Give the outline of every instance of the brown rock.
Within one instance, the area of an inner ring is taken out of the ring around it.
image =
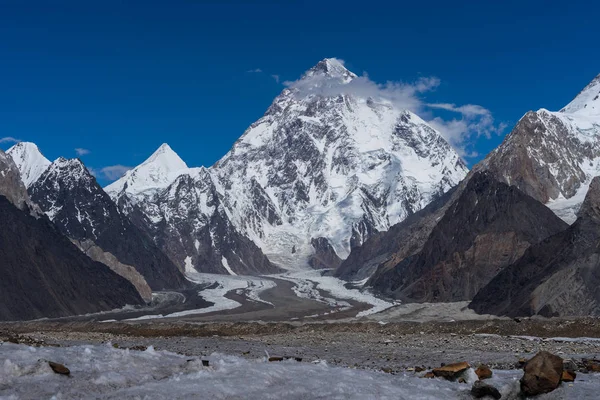
[[[576,378],[576,374],[574,371],[568,370],[563,370],[562,376],[561,380],[564,382],[574,382],[574,381]]]
[[[48,363],[51,368],[55,373],[63,375],[70,375],[70,370],[62,364],[57,363],[50,361]]]
[[[476,398],[481,398],[486,396],[490,396],[497,400],[501,398],[501,394],[498,389],[492,386],[481,381],[476,381],[473,386],[471,390],[471,394]]]
[[[541,351],[526,363],[524,369],[524,375],[520,381],[522,393],[527,396],[534,396],[539,394],[548,393],[556,389],[561,381],[563,370],[563,359],[546,351]]]
[[[430,371],[431,372],[427,372],[422,378],[426,378],[430,379],[435,378],[435,377],[434,373]]]
[[[273,356],[274,357],[269,357],[268,361],[271,362],[280,362],[284,360],[284,358],[283,357],[279,357]]]
[[[486,365],[480,365],[475,371],[476,374],[480,380],[488,379],[492,377],[492,372],[490,368]]]
[[[415,372],[419,373],[420,372],[424,371],[425,369],[425,368],[417,366],[416,368],[415,366]]]
[[[453,380],[457,379],[459,375],[469,368],[471,366],[466,362],[461,362],[445,365],[439,368],[434,369],[432,372],[437,377],[442,377],[448,380]]]
[[[467,383],[466,380],[462,377],[461,376],[458,380],[459,383],[463,383],[461,384]]]
[[[592,372],[600,372],[600,362],[596,360],[585,360],[584,363],[584,365],[587,371]]]

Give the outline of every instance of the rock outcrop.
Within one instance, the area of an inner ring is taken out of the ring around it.
[[[59,317],[105,311],[122,307],[127,304],[136,305],[144,303],[135,288],[126,280],[113,272],[105,265],[91,260],[55,228],[46,217],[36,218],[17,208],[5,196],[0,196],[0,274],[0,320],[24,320],[48,317]]]
[[[391,268],[383,267],[373,275],[367,284],[379,292],[404,301],[421,302],[457,301],[470,300],[504,268],[518,259],[529,246],[567,228],[567,225],[542,204],[514,187],[498,182],[489,172],[478,172],[471,176],[455,201],[448,207],[431,232],[420,251],[401,260]]]
[[[600,177],[592,179],[585,201],[581,207],[577,221],[566,230],[552,236],[528,249],[521,258],[501,272],[475,296],[469,307],[480,313],[513,316],[527,316],[531,315],[558,316],[600,315],[600,294],[597,289],[600,285]]]

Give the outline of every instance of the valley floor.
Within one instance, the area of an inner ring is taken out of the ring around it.
[[[184,291],[156,293],[153,304],[141,309],[128,308],[106,313],[52,320],[0,323],[0,387],[0,399],[37,398],[130,398],[171,399],[184,398],[261,399],[276,398],[305,399],[468,398],[471,385],[432,379],[422,379],[415,369],[429,369],[453,362],[467,361],[474,367],[485,363],[495,370],[492,382],[508,398],[514,395],[521,373],[515,365],[519,360],[531,358],[537,351],[546,350],[582,365],[583,359],[595,359],[600,352],[600,332],[600,321],[595,318],[561,319],[526,318],[517,320],[478,315],[466,308],[466,303],[432,304],[397,304],[354,289],[319,271],[304,271],[273,276],[250,277],[197,274],[190,276],[197,286]],[[579,373],[574,384],[566,384],[546,398],[595,398],[600,386],[600,375]],[[61,362],[72,370],[71,380],[52,373],[46,361]],[[269,357],[291,357],[287,362],[268,362]],[[209,360],[210,367],[202,366],[202,359]]]

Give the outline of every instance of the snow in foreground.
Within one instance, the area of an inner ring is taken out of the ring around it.
[[[293,361],[269,363],[263,359],[251,360],[218,354],[205,358],[210,360],[210,367],[203,367],[200,359],[152,349],[143,352],[115,349],[111,345],[37,348],[6,343],[0,346],[0,387],[0,399],[39,398],[73,399],[77,398],[164,399],[206,398],[213,399],[451,399],[469,398],[470,385],[450,382],[437,379],[422,379],[411,373],[394,375],[378,372],[327,366],[325,361],[317,363],[300,363]],[[600,376],[582,374],[572,386],[563,386],[546,398],[566,398],[595,399],[600,386]],[[490,382],[500,388],[507,399],[517,383],[522,371],[495,371],[495,377]],[[70,377],[54,374],[45,360],[63,363],[72,371]]]

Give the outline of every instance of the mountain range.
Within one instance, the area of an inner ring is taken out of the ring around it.
[[[211,167],[189,167],[168,144],[163,144],[145,161],[103,189],[81,160],[60,158],[51,163],[33,143],[19,143],[0,155],[0,208],[7,218],[29,230],[10,232],[16,239],[27,235],[42,247],[35,253],[33,244],[7,242],[28,255],[29,269],[18,271],[19,256],[4,266],[19,281],[40,273],[43,258],[32,257],[33,253],[54,257],[49,270],[58,273],[68,265],[73,274],[69,282],[59,283],[47,278],[34,278],[49,293],[55,285],[74,300],[79,294],[74,282],[77,276],[96,287],[83,296],[81,306],[56,305],[58,298],[53,296],[54,306],[28,314],[11,302],[11,309],[0,310],[0,317],[13,318],[22,312],[28,318],[96,311],[150,300],[154,290],[187,288],[186,273],[203,272],[237,275],[259,275],[312,267],[332,269],[338,278],[364,283],[366,289],[407,302],[470,301],[475,311],[507,315],[545,315],[600,314],[595,292],[597,230],[600,164],[600,74],[565,107],[556,113],[543,109],[526,113],[498,147],[469,171],[457,152],[424,119],[388,100],[359,95],[351,87],[357,76],[335,59],[324,59],[279,94],[262,117],[250,126],[224,157]],[[112,281],[120,294],[111,300],[106,299],[107,280]],[[560,290],[559,283],[568,283],[569,290]],[[19,293],[6,292],[16,300]]]

